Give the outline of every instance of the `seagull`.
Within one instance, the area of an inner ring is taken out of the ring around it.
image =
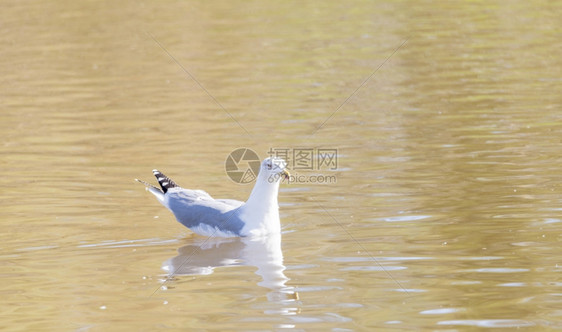
[[[236,237],[261,236],[280,233],[280,225],[278,201],[278,191],[282,179],[288,180],[290,175],[286,168],[286,162],[280,158],[269,157],[263,161],[253,189],[247,201],[243,202],[230,199],[215,199],[206,192],[201,190],[183,189],[173,181],[155,168],[153,172],[160,185],[161,189],[137,178],[135,180],[145,185],[146,189],[156,196],[159,202],[171,211],[179,222],[199,235],[222,237]]]

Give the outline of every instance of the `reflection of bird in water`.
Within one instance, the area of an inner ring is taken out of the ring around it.
[[[255,185],[247,202],[225,199],[214,199],[206,192],[199,190],[184,189],[176,185],[173,181],[157,170],[152,170],[162,189],[140,180],[136,179],[145,185],[150,192],[156,196],[159,201],[173,213],[178,221],[196,233],[207,236],[220,236],[224,237],[245,236],[262,236],[266,234],[278,234],[280,230],[279,210],[277,197],[281,178],[288,178],[289,174],[286,170],[286,162],[278,158],[267,158],[262,162]]]
[[[171,276],[192,275],[205,275],[213,273],[215,267],[243,266],[257,266],[256,274],[262,277],[262,281],[257,284],[272,290],[267,296],[270,301],[276,301],[298,300],[298,294],[293,287],[288,287],[284,284],[289,280],[284,274],[283,256],[281,248],[281,234],[273,234],[266,237],[236,238],[212,238],[206,239],[194,238],[194,243],[186,245],[178,249],[178,255],[165,261],[162,268]]]

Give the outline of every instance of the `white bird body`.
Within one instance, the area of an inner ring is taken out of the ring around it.
[[[227,237],[240,236],[259,236],[280,233],[280,225],[278,201],[277,196],[282,177],[288,178],[289,174],[286,170],[286,164],[282,159],[274,158],[266,158],[262,163],[253,189],[246,203],[229,199],[213,199],[206,191],[185,189],[178,186],[173,181],[157,170],[152,170],[163,190],[142,181],[137,180],[145,185],[150,192],[155,195],[159,202],[171,211],[179,222],[199,235]]]

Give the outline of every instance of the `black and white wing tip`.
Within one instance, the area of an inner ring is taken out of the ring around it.
[[[156,169],[155,170],[154,168],[153,173],[159,183],[161,187],[163,192],[166,193],[168,190],[179,186],[169,178],[162,173]]]

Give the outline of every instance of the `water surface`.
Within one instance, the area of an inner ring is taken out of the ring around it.
[[[175,1],[160,4],[103,1],[59,2],[26,1],[5,3],[0,14],[0,76],[1,184],[1,327],[5,330],[73,330],[78,331],[196,329],[369,331],[373,330],[562,329],[561,190],[562,97],[560,2],[543,1],[479,2],[400,1],[391,3],[358,1],[342,3],[300,2],[254,3]],[[212,196],[245,200],[252,186],[232,183],[223,170],[227,154],[239,147],[253,148],[263,159],[271,148],[338,149],[338,170],[298,171],[302,174],[335,175],[336,184],[294,183],[280,187],[282,238],[265,241],[205,239],[182,227],[134,178],[152,180],[151,169],[160,169],[184,187],[206,189]]]

